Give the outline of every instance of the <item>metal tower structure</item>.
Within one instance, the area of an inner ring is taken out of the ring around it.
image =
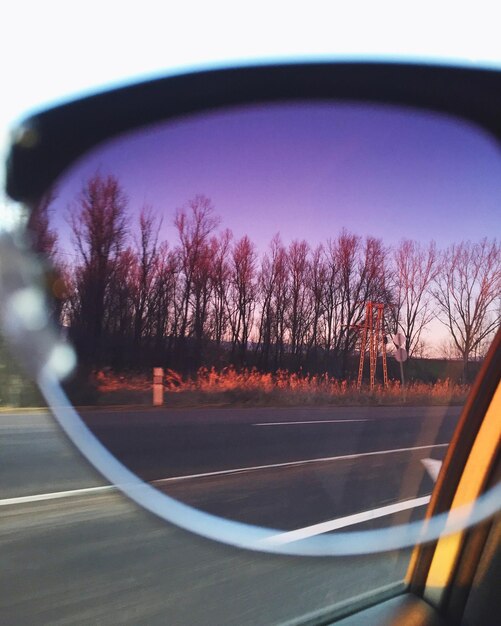
[[[359,370],[358,375],[357,387],[360,389],[362,384],[365,358],[365,354],[367,350],[367,340],[369,343],[369,355],[370,387],[372,391],[374,387],[377,365],[377,357],[380,352],[382,356],[383,376],[383,384],[385,388],[388,383],[386,346],[386,338],[384,330],[384,304],[370,301],[366,303],[366,310],[365,319],[362,323],[355,326],[361,333]]]

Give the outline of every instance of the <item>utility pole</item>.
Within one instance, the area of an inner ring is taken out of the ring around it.
[[[360,391],[362,385],[365,357],[365,353],[367,349],[367,341],[369,341],[369,363],[370,385],[371,391],[374,390],[378,355],[382,354],[383,378],[383,384],[385,388],[388,384],[387,362],[386,347],[386,337],[384,329],[384,304],[370,301],[366,303],[366,309],[365,320],[360,324],[351,326],[361,332],[360,353],[360,357],[357,386]]]

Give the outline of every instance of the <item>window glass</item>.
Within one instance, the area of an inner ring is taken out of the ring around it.
[[[62,177],[32,213],[29,224],[32,247],[51,261],[51,315],[78,358],[76,367],[64,383],[64,391],[85,425],[122,465],[155,490],[155,512],[172,521],[199,532],[233,544],[294,553],[314,539],[314,554],[332,554],[329,539],[345,533],[334,554],[365,552],[360,533],[368,530],[374,547],[379,532],[422,519],[463,404],[499,322],[500,247],[495,238],[501,195],[499,154],[494,143],[478,129],[446,116],[394,107],[320,102],[255,106],[218,112],[148,127],[106,143],[84,157]],[[319,562],[260,555],[194,542],[187,551],[202,555],[208,581],[200,596],[214,590],[214,576],[236,558],[236,581],[224,581],[225,594],[249,576],[254,588],[271,589],[266,623],[288,619],[404,579],[411,548]],[[49,489],[58,492],[89,487],[115,511],[161,544],[189,541],[178,531],[161,526],[111,493],[72,458],[44,416],[2,416],[13,441],[32,446],[30,481],[11,483],[9,498]],[[3,367],[11,392],[4,406],[39,404],[18,373]],[[259,622],[259,608],[247,609],[248,595],[238,606],[239,623],[249,609],[249,623]],[[98,498],[81,510],[104,525]],[[302,608],[276,599],[295,588]],[[56,461],[36,465],[53,451]],[[124,542],[128,532],[119,524],[116,530]],[[16,457],[12,453],[9,472],[14,476]],[[195,518],[195,510],[215,517]]]

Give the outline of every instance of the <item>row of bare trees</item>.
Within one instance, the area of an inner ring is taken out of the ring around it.
[[[62,309],[61,322],[68,327],[83,361],[95,366],[138,367],[159,363],[187,371],[202,365],[255,365],[265,370],[281,368],[326,371],[346,377],[350,358],[357,346],[357,325],[362,322],[367,301],[385,302],[387,333],[399,330],[405,335],[407,352],[412,356],[422,352],[423,330],[437,317],[448,328],[452,345],[466,367],[472,355],[478,353],[500,324],[501,254],[497,241],[460,242],[440,252],[433,243],[426,245],[404,239],[396,249],[387,248],[380,239],[344,232],[313,247],[302,239],[285,246],[277,233],[272,239],[266,252],[259,257],[255,244],[246,236],[236,240],[230,230],[223,230],[210,199],[199,194],[175,214],[176,242],[160,241],[161,221],[149,206],[142,209],[132,224],[126,195],[116,177],[95,175],[85,184],[69,215],[75,257],[70,262],[61,260],[49,221],[50,202],[44,201],[32,217],[35,247],[52,256],[65,278],[67,287]]]

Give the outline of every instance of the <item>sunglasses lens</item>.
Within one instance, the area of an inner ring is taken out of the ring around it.
[[[56,278],[52,282],[54,317],[77,353],[77,367],[64,389],[91,431],[122,464],[161,493],[225,519],[281,530],[285,543],[340,530],[372,530],[421,519],[471,383],[499,323],[500,248],[491,235],[498,231],[501,200],[501,161],[497,144],[481,130],[460,120],[430,112],[364,103],[303,102],[241,107],[192,116],[143,128],[106,142],[84,156],[61,177],[32,214],[30,229],[33,248],[51,259]],[[332,520],[321,530],[318,522]]]

